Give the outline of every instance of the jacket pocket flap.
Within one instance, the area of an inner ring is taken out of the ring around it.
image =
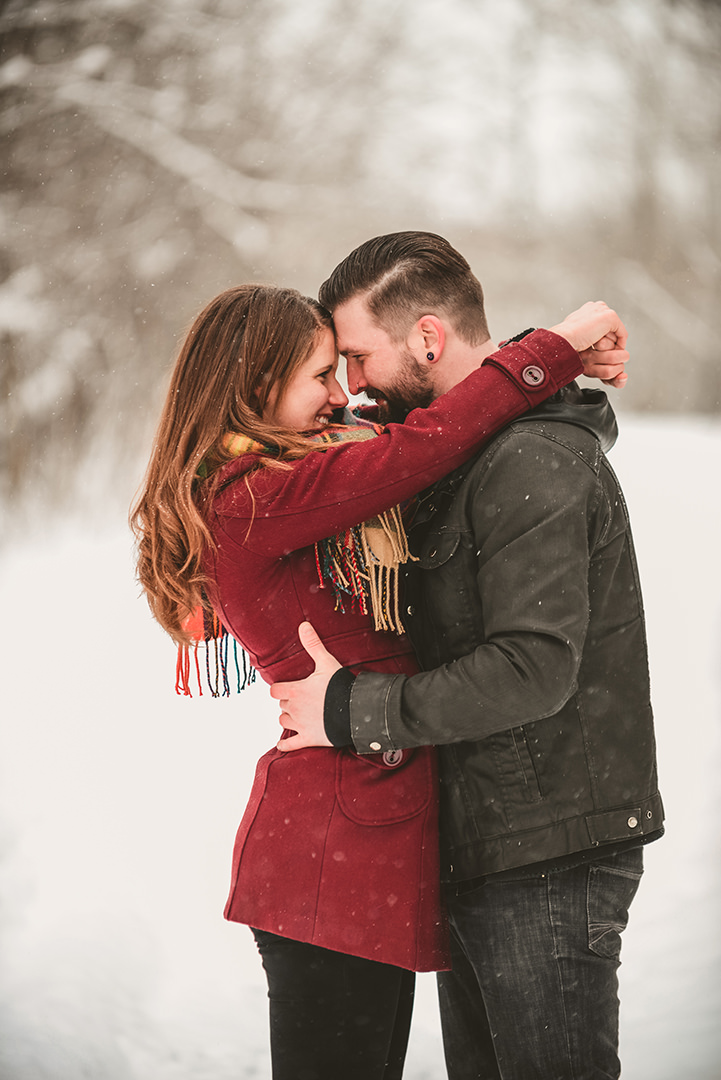
[[[402,751],[406,759],[395,766],[383,767],[381,758],[366,758],[349,751],[343,751],[338,754],[336,777],[336,793],[340,807],[349,819],[361,825],[380,826],[407,820],[427,809],[433,794],[434,786],[430,747],[412,751]]]
[[[431,533],[425,537],[418,559],[419,565],[424,569],[433,569],[446,563],[456,551],[460,542],[460,535],[459,531],[443,530]]]

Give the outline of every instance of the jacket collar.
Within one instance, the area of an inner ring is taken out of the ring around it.
[[[605,392],[593,389],[581,388],[574,381],[532,410],[514,420],[514,424],[533,421],[554,421],[574,424],[590,432],[599,442],[603,451],[608,451],[615,443],[618,433],[615,415]],[[466,462],[434,485],[419,495],[408,516],[407,527],[412,529],[426,522],[451,500],[480,455],[484,454],[485,447]]]
[[[517,419],[514,423],[541,420],[571,423],[581,427],[593,434],[599,441],[603,451],[608,452],[616,442],[618,431],[615,415],[605,392],[596,389],[580,388],[576,382],[572,382],[535,408]]]

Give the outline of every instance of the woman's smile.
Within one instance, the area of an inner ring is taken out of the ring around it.
[[[320,430],[331,422],[335,410],[348,404],[348,398],[337,379],[338,354],[334,334],[325,328],[321,333],[318,344],[307,361],[301,365],[290,380],[282,397],[278,400],[275,386],[271,389],[263,416],[264,420],[277,426],[290,428],[299,431]]]

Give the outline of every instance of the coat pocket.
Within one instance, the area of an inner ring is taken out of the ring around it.
[[[522,725],[511,730],[516,758],[520,772],[523,778],[523,784],[522,789],[527,800],[531,802],[540,802],[543,797],[528,741],[526,730]]]
[[[425,570],[432,570],[444,565],[455,553],[460,543],[461,535],[459,531],[442,529],[430,532],[425,536],[418,554],[418,565]]]
[[[430,746],[418,749],[393,752],[403,755],[402,760],[395,756],[392,764],[384,763],[383,756],[373,757],[358,755],[351,751],[344,751],[338,754],[336,773],[336,793],[339,806],[348,819],[358,824],[370,826],[383,826],[407,820],[425,811],[434,796],[437,783],[435,767],[435,751]]]

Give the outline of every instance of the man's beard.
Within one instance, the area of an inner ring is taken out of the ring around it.
[[[400,353],[402,364],[400,374],[382,390],[374,387],[366,387],[365,394],[378,403],[378,420],[382,423],[397,422],[402,423],[410,411],[416,408],[427,408],[435,398],[429,371],[419,363],[409,351],[405,350]]]

